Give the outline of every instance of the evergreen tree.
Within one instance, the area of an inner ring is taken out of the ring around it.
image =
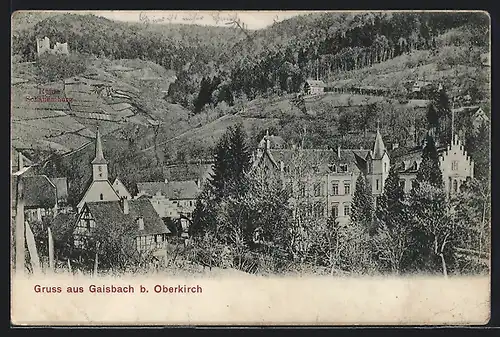
[[[403,189],[399,182],[399,174],[397,166],[393,165],[390,169],[389,174],[385,182],[384,191],[377,202],[376,218],[377,222],[377,232],[372,243],[372,247],[375,257],[383,268],[395,273],[400,273],[403,269],[404,259],[409,247],[411,226],[410,228],[408,221],[408,210]]]
[[[435,145],[434,140],[431,136],[427,135],[426,144],[423,150],[422,157],[422,161],[419,168],[417,172],[416,181],[416,185],[422,182],[427,182],[436,187],[441,188],[443,187],[443,181],[439,158]]]
[[[376,213],[377,219],[386,223],[391,229],[400,223],[404,214],[404,197],[405,197],[403,189],[399,182],[400,180],[398,169],[396,165],[392,165],[389,170],[389,174],[385,182],[383,194],[379,198],[377,202],[377,208]]]
[[[193,221],[191,233],[194,235],[203,234],[208,231],[217,234],[220,228],[219,224],[220,214],[224,209],[218,206],[224,202],[230,206],[236,201],[241,200],[244,196],[248,186],[246,179],[247,172],[250,167],[250,157],[246,145],[246,137],[242,125],[237,125],[229,128],[219,141],[216,147],[215,154],[215,162],[213,166],[213,172],[206,187],[199,197],[197,201],[195,210],[193,214]]]
[[[354,194],[352,206],[351,217],[352,222],[360,226],[365,229],[368,233],[372,234],[374,229],[372,226],[372,218],[373,208],[371,194],[369,188],[369,184],[367,184],[367,180],[364,174],[360,173],[356,181],[355,193]]]
[[[471,137],[468,143],[468,147],[467,151],[474,162],[474,177],[479,180],[484,181],[489,181],[490,177],[490,167],[491,165],[490,148],[491,141],[490,140],[489,128],[487,124],[483,123],[479,128],[477,133]]]

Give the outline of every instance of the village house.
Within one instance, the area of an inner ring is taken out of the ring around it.
[[[326,86],[324,82],[320,80],[314,80],[308,79],[304,85],[304,86],[303,90],[305,95],[318,95],[324,93],[325,89],[325,85]]]
[[[114,227],[117,231],[124,229],[135,238],[138,252],[143,252],[162,247],[166,241],[166,237],[170,232],[156,212],[149,200],[131,200],[131,195],[117,177],[112,186],[108,180],[108,162],[104,159],[101,137],[98,129],[96,135],[95,158],[91,161],[92,171],[92,180],[82,199],[78,205],[78,215],[73,233],[74,244],[76,248],[83,248],[84,236],[92,236],[100,225],[111,231]]]
[[[451,110],[454,115],[456,130],[462,138],[463,134],[465,133],[465,129],[472,127],[475,134],[483,124],[489,125],[490,119],[480,106],[464,106],[457,108]]]
[[[147,253],[159,249],[163,249],[167,241],[167,236],[171,233],[155,211],[149,200],[129,200],[124,198],[119,201],[91,202],[86,202],[77,219],[76,225],[73,232],[74,246],[77,249],[85,249],[85,237],[89,237],[94,236],[99,227],[119,230],[125,228],[127,234],[131,236],[134,240],[137,251],[141,253]]]
[[[333,149],[273,148],[279,137],[266,135],[262,140],[253,156],[253,168],[260,168],[277,173],[284,183],[290,185],[296,200],[290,200],[295,203],[306,199],[311,209],[306,211],[316,217],[329,217],[333,215],[340,223],[345,223],[349,220],[354,192],[357,178],[362,172],[366,175],[376,205],[377,199],[383,192],[385,182],[388,176],[391,163],[400,167],[401,183],[406,194],[410,191],[421,161],[423,146],[410,150],[395,146],[391,159],[378,129],[372,150],[358,149]],[[440,164],[447,193],[455,193],[466,179],[473,176],[473,162],[465,151],[462,144],[455,135],[453,143],[449,147],[439,149]]]
[[[149,199],[154,209],[161,218],[172,219],[179,219],[183,230],[187,232],[194,211],[196,206],[196,200],[201,190],[200,185],[193,181],[165,181],[161,182],[145,182],[137,184],[138,193],[136,197],[138,199],[144,198]]]
[[[45,218],[52,218],[59,213],[65,213],[71,210],[67,203],[68,193],[67,182],[67,178],[51,178],[45,175],[36,174],[35,170],[30,166],[25,166],[25,164],[31,164],[24,155],[18,152],[18,163],[16,168],[22,168],[12,175],[11,186],[11,197],[13,214],[15,214],[15,205],[17,198],[17,187],[18,179],[22,179],[23,189],[24,212],[25,220],[31,223],[36,221],[41,222]]]
[[[211,158],[208,159],[196,160],[184,162],[170,163],[166,164],[163,168],[163,174],[164,178],[168,181],[195,181],[202,189],[208,181],[211,176],[213,172],[213,168],[214,160]]]

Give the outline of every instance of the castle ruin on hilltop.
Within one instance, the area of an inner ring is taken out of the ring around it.
[[[56,42],[54,46],[54,48],[50,48],[50,39],[47,37],[45,37],[42,39],[37,38],[37,55],[39,56],[45,53],[54,54],[70,55],[69,54],[68,45],[66,41],[66,43],[62,43]]]

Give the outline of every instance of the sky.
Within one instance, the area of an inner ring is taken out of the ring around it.
[[[232,21],[236,18],[245,24],[247,29],[261,29],[271,25],[276,21],[282,21],[297,15],[311,13],[311,11],[90,11],[90,13],[118,21],[153,23],[184,23],[215,26],[227,26],[228,22]]]

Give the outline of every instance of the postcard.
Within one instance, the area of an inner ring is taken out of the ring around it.
[[[11,323],[18,326],[214,326],[484,325],[490,320],[491,218],[491,59],[490,16],[483,11],[19,11],[12,13],[11,83]]]

